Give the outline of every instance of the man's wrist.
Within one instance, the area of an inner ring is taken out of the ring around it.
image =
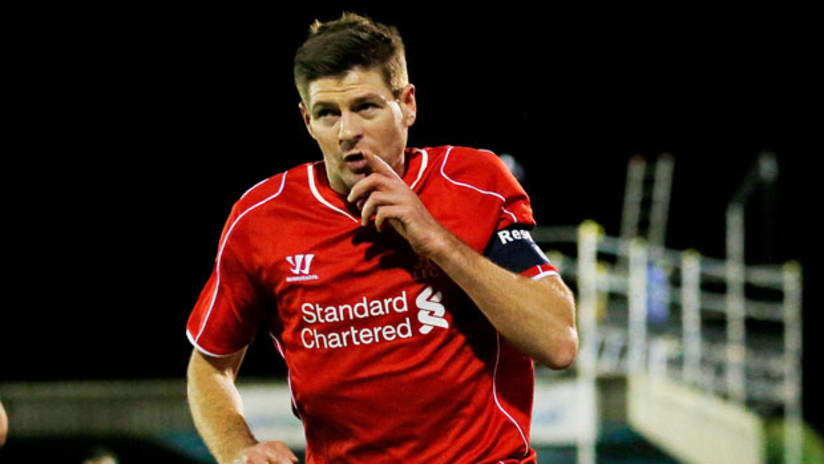
[[[441,226],[439,232],[430,240],[431,246],[430,246],[426,257],[437,264],[442,266],[454,258],[454,254],[460,251],[461,247],[467,246],[462,241],[448,230]]]

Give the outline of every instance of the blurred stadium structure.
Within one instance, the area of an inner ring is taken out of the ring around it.
[[[746,266],[743,256],[743,203],[757,181],[750,175],[728,210],[727,259],[708,258],[693,250],[680,251],[664,248],[673,162],[672,156],[660,156],[651,170],[639,156],[629,161],[620,238],[607,236],[595,222],[587,221],[577,227],[537,228],[532,234],[577,294],[580,352],[574,368],[561,373],[537,368],[531,440],[543,462],[674,462],[665,456],[689,463],[802,463],[803,431],[801,396],[801,270],[798,264]],[[97,382],[1,385],[0,394],[12,421],[10,436],[36,440],[43,437],[137,437],[163,446],[170,454],[208,463],[211,459],[194,431],[185,398],[185,383],[181,381]],[[260,438],[282,440],[297,450],[304,448],[302,425],[291,413],[288,388],[282,380],[242,380],[240,387],[250,425]],[[628,452],[628,460],[608,459],[598,455],[605,436],[617,430],[631,430],[666,453],[650,459]],[[768,427],[780,418],[783,429],[780,459],[768,454]],[[763,157],[754,175],[767,180],[771,177],[769,157]],[[564,457],[556,450],[568,450]]]
[[[595,446],[604,412],[614,417],[616,403],[627,424],[672,456],[689,463],[759,463],[767,461],[766,423],[780,417],[783,424],[782,463],[802,463],[803,431],[801,396],[801,269],[797,263],[748,267],[744,261],[744,202],[758,182],[774,180],[776,174],[773,156],[765,154],[744,182],[727,210],[727,260],[706,258],[694,250],[678,251],[663,247],[673,163],[669,154],[658,158],[651,177],[642,158],[633,158],[629,164],[620,238],[605,236],[595,222],[586,222],[577,228],[543,228],[535,230],[532,237],[546,249],[568,283],[576,287],[581,346],[576,368],[578,390],[572,403],[581,409],[574,414],[582,421],[575,430],[579,464],[596,463]],[[536,401],[534,440],[543,441],[545,404]],[[610,387],[600,388],[606,378],[614,378]],[[551,379],[552,373],[543,371],[544,376]]]

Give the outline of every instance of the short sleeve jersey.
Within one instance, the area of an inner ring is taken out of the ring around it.
[[[305,426],[307,462],[529,463],[537,461],[529,439],[534,380],[532,360],[507,344],[465,293],[434,264],[419,257],[394,230],[376,231],[373,225],[361,227],[359,213],[329,186],[322,162],[304,164],[266,180],[249,190],[234,206],[222,235],[214,270],[188,320],[187,335],[196,348],[210,356],[226,356],[244,348],[263,323],[287,365],[294,410]],[[404,179],[438,222],[479,253],[530,241],[528,230],[535,225],[528,196],[498,157],[487,151],[447,146],[407,150],[407,167]],[[558,274],[546,257],[511,270],[535,279]]]

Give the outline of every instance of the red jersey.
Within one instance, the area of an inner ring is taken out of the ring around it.
[[[226,356],[246,347],[261,324],[267,324],[274,344],[286,361],[293,408],[305,426],[307,462],[535,463],[537,458],[529,443],[533,388],[533,361],[507,344],[465,293],[432,263],[421,259],[391,227],[379,234],[372,225],[360,226],[360,214],[329,186],[323,162],[303,164],[254,186],[235,204],[221,238],[215,268],[188,321],[187,335],[196,348],[210,356]],[[504,244],[529,236],[524,229],[535,226],[528,196],[501,161],[493,153],[458,147],[407,149],[407,167],[404,179],[439,223],[481,254],[494,240]],[[558,273],[546,262],[516,272],[537,278]]]

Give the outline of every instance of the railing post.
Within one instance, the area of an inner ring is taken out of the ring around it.
[[[746,400],[746,328],[745,324],[746,314],[745,289],[744,206],[738,202],[730,205],[727,211],[727,246],[726,279],[727,290],[726,297],[727,338],[726,355],[726,387],[730,400],[743,405]]]
[[[701,371],[702,347],[701,318],[700,309],[701,299],[700,254],[694,250],[687,250],[682,253],[681,268],[681,294],[682,316],[682,342],[684,350],[684,364],[683,377],[684,381],[695,386],[703,386]]]
[[[784,434],[784,463],[789,464],[798,464],[802,462],[803,446],[802,389],[801,355],[802,349],[801,302],[801,268],[795,261],[785,264],[783,271],[783,283],[784,299],[783,303],[784,323],[784,361],[785,377],[784,404],[785,411]]]
[[[629,267],[630,271],[629,282],[630,287],[629,298],[628,345],[628,365],[630,373],[644,372],[646,359],[647,337],[647,280],[648,250],[645,242],[640,239],[636,239],[631,242],[630,248]]]
[[[578,373],[578,387],[582,397],[586,397],[585,417],[580,418],[577,448],[577,464],[595,464],[597,431],[598,425],[597,398],[595,385],[597,364],[597,347],[595,343],[597,326],[596,314],[597,298],[597,245],[600,233],[600,226],[592,221],[586,221],[579,226],[578,253],[578,328],[581,346],[576,364]]]

